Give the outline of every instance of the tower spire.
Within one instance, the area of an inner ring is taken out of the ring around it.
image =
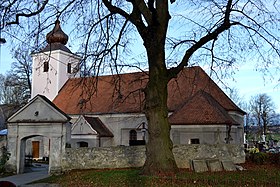
[[[67,44],[68,40],[68,35],[63,32],[60,25],[60,21],[58,19],[55,21],[55,25],[52,31],[49,32],[46,36],[46,40],[48,44],[47,45],[41,52],[45,52],[57,50],[61,50],[69,53],[73,53],[65,46]]]
[[[48,44],[55,43],[60,43],[64,45],[66,45],[68,41],[68,35],[63,32],[60,26],[60,21],[58,20],[55,21],[55,26],[53,30],[49,32],[46,36],[46,39]]]

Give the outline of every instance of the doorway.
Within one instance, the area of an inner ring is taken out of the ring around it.
[[[32,155],[33,159],[39,159],[39,148],[40,142],[38,141],[32,141]]]
[[[21,141],[20,163],[20,173],[27,173],[31,172],[44,171],[48,172],[49,168],[50,143],[50,139],[47,137],[39,135],[33,135],[23,138]]]
[[[48,171],[52,174],[61,173],[62,169],[62,160],[61,158],[64,152],[66,144],[70,137],[71,126],[69,122],[71,118],[54,105],[50,100],[43,96],[37,95],[24,106],[10,117],[7,121],[8,131],[7,139],[8,145],[8,150],[10,153],[10,158],[6,164],[11,172],[23,173],[24,171],[25,160],[26,155],[31,155],[33,161],[33,156],[39,159],[39,160],[44,158],[49,161]]]

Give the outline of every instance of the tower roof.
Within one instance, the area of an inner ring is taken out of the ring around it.
[[[58,20],[56,20],[54,29],[46,35],[46,39],[48,44],[55,43],[62,43],[60,44],[66,45],[68,41],[68,35],[63,32],[60,26],[60,21]]]
[[[65,46],[67,44],[68,40],[68,35],[63,32],[60,26],[60,21],[56,19],[55,26],[52,31],[51,31],[46,35],[46,39],[48,44],[41,52],[45,52],[50,51],[61,50],[69,53],[73,53]]]

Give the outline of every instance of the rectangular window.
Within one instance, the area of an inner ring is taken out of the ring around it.
[[[198,138],[194,138],[196,139],[191,139],[190,143],[193,144],[200,144],[200,142]]]
[[[78,146],[81,147],[88,147],[88,143],[83,141],[82,142],[78,142]]]
[[[68,63],[67,66],[67,73],[71,73],[71,63]]]
[[[47,61],[45,61],[43,65],[43,72],[48,72],[49,68],[49,62]]]

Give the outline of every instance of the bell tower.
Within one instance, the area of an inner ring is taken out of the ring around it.
[[[52,101],[56,97],[59,91],[69,78],[78,77],[80,76],[79,65],[80,57],[74,54],[65,46],[68,41],[68,37],[62,30],[60,26],[60,20],[56,20],[54,29],[46,35],[47,45],[44,49],[39,52],[32,55],[32,59],[33,63],[32,68],[32,83],[31,98],[35,97],[38,93],[45,96]]]

